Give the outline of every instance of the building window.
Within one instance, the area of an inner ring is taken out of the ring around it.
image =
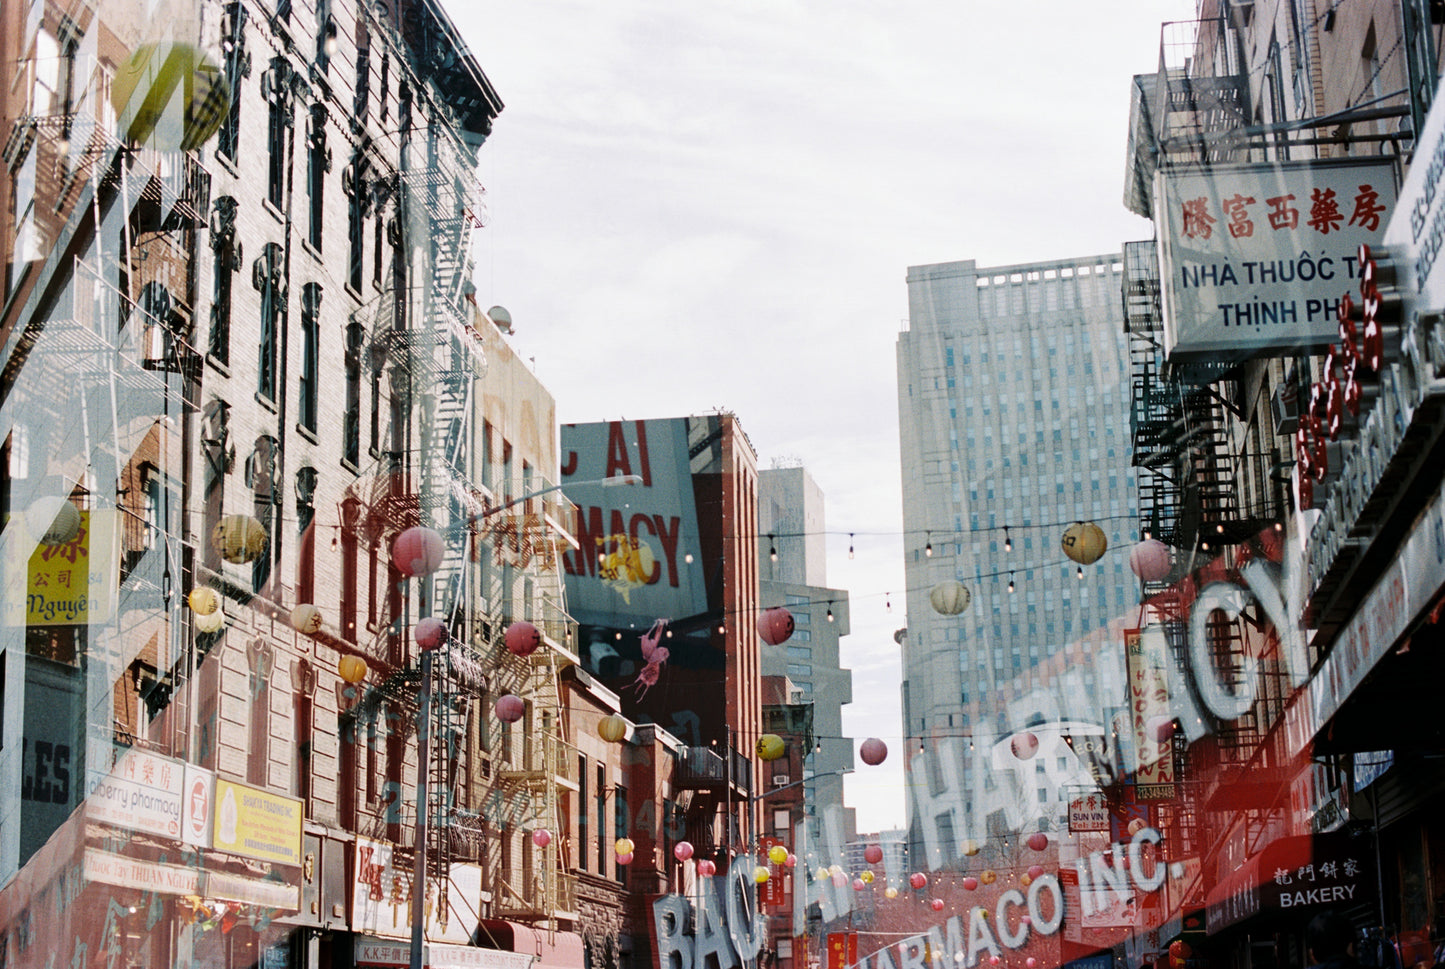
[[[308,243],[319,252],[323,250],[324,194],[325,176],[331,170],[332,154],[328,147],[326,130],[328,114],[326,107],[320,103],[311,105],[308,121],[307,156],[308,223]]]
[[[314,499],[318,483],[318,473],[313,466],[303,466],[296,471],[295,488],[298,525],[298,542],[296,592],[296,603],[315,603],[315,558]]]
[[[278,336],[285,313],[284,266],[284,254],[280,243],[267,243],[263,249],[262,254],[253,264],[253,285],[261,292],[261,302],[257,393],[266,401],[275,404],[277,388]]]
[[[218,134],[217,153],[233,161],[238,157],[241,80],[250,74],[250,58],[246,48],[244,27],[248,14],[239,0],[232,0],[224,5],[221,25],[222,47],[226,77],[232,94],[227,113],[223,120]]]
[[[364,156],[358,153],[354,155],[342,172],[342,189],[348,200],[348,236],[349,256],[347,281],[349,286],[359,294],[362,286],[363,277],[365,224],[369,203],[369,196],[366,183],[367,166]]]
[[[320,311],[323,294],[321,284],[308,283],[303,287],[302,308],[302,329],[303,341],[301,371],[299,382],[299,407],[298,420],[301,427],[315,435],[318,428],[319,402],[319,365]]]
[[[210,220],[210,244],[213,250],[213,297],[211,309],[208,354],[222,365],[229,365],[230,329],[233,275],[240,268],[241,248],[236,239],[236,218],[239,205],[234,197],[222,196],[215,199]]]
[[[356,74],[353,97],[353,116],[364,124],[369,106],[370,66],[370,45],[369,32],[364,17],[357,16],[355,26],[356,61],[355,66]]]
[[[264,73],[262,85],[263,94],[268,104],[268,166],[267,199],[278,209],[283,209],[286,203],[287,176],[292,122],[291,99],[292,70],[288,61],[279,56],[272,59],[270,68]]]
[[[359,466],[359,453],[361,406],[361,376],[362,356],[365,339],[365,331],[361,324],[353,322],[348,325],[346,331],[345,375],[346,383],[343,422],[342,458],[354,469]]]

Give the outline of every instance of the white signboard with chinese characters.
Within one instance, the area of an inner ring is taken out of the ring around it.
[[[87,774],[87,814],[90,820],[173,839],[180,839],[182,834],[183,794],[186,772],[182,762],[131,747],[122,753],[112,770],[107,772],[91,771]]]
[[[1102,793],[1094,793],[1071,801],[1070,803],[1068,828],[1070,832],[1101,832],[1109,830],[1109,814],[1106,801]]]
[[[1358,290],[1357,252],[1360,244],[1378,245],[1396,205],[1396,173],[1392,161],[1287,163],[1157,173],[1155,220],[1159,237],[1165,350],[1171,360],[1186,362],[1203,358],[1231,362],[1255,356],[1326,346],[1337,339],[1337,308],[1342,295]]]

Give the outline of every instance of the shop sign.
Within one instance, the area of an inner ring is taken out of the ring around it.
[[[200,869],[150,862],[87,848],[83,857],[83,875],[86,880],[126,888],[176,895],[199,895]]]
[[[213,844],[216,849],[275,863],[299,866],[301,862],[301,833],[303,806],[301,801],[217,778],[215,785],[215,796],[217,803],[213,828]]]
[[[1386,772],[1394,764],[1394,751],[1375,751],[1355,754],[1353,761],[1353,771],[1354,777],[1353,790],[1357,793],[1363,790]]]
[[[432,944],[427,947],[427,964],[434,969],[528,969],[535,959],[531,954],[466,946]]]
[[[857,963],[857,933],[849,932],[827,933],[827,969],[844,969]]]
[[[785,866],[774,862],[768,856],[770,849],[775,846],[783,846],[782,840],[772,836],[762,836],[759,840],[759,862],[765,864],[769,874],[769,879],[758,887],[761,904],[772,907],[786,905],[785,880],[787,873]]]
[[[299,887],[279,882],[247,877],[219,871],[207,871],[205,896],[241,903],[295,911],[299,908]]]
[[[213,772],[192,764],[186,764],[183,791],[182,816],[182,840],[188,844],[209,849],[212,845],[214,790],[215,781]]]
[[[379,969],[406,969],[410,961],[410,946],[405,943],[383,941],[358,937],[355,941],[355,962],[358,967],[379,967]]]
[[[60,545],[38,545],[30,557],[23,623],[33,626],[85,625],[107,620],[114,611],[116,513],[108,511],[81,511],[79,530],[71,541]],[[17,625],[19,598],[6,596],[6,625]]]
[[[180,839],[183,813],[182,798],[186,774],[183,762],[134,748],[125,749],[110,772],[87,771],[87,815],[90,820],[172,839]]]
[[[1173,715],[1170,708],[1168,683],[1169,649],[1162,625],[1155,625],[1140,629],[1124,630],[1125,653],[1136,759],[1136,792],[1139,800],[1169,800],[1175,797],[1172,743]]]
[[[1103,795],[1098,792],[1070,801],[1069,818],[1069,832],[1101,832],[1109,830],[1109,814],[1107,804]]]
[[[1210,934],[1262,911],[1347,907],[1367,900],[1374,893],[1371,872],[1360,841],[1338,835],[1315,836],[1306,835],[1281,839],[1270,844],[1212,891],[1206,910]]]
[[[756,902],[750,866],[735,859],[726,875],[698,878],[698,900],[675,894],[662,896],[653,902],[651,928],[656,969],[668,969],[680,958],[682,966],[701,967],[715,960],[717,969],[730,969],[754,964],[767,938],[766,921]]]
[[[358,837],[355,846],[355,861],[352,882],[352,930],[391,934],[410,933],[410,905],[412,890],[412,874],[401,867],[393,865],[394,847],[391,843]]]
[[[1356,253],[1361,244],[1375,245],[1395,208],[1395,168],[1390,161],[1352,161],[1348,163],[1279,163],[1157,173],[1155,222],[1159,227],[1165,351],[1172,361],[1221,356],[1235,359],[1322,347],[1335,338],[1335,298],[1320,298],[1319,289],[1348,290],[1357,274]]]

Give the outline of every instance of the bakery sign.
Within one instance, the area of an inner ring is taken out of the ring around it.
[[[1362,838],[1344,832],[1321,835],[1306,835],[1276,839],[1242,866],[1219,881],[1207,897],[1208,932],[1212,933],[1240,921],[1268,911],[1308,912],[1313,909],[1349,906],[1373,897],[1374,883],[1368,843]]]

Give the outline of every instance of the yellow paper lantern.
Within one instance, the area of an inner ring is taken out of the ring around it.
[[[887,899],[895,899],[898,895],[898,889],[892,886],[890,886],[885,889],[884,894]]]
[[[140,45],[118,70],[111,88],[111,101],[117,115],[117,129],[122,139],[160,150],[192,150],[200,147],[217,130],[230,108],[231,89],[223,71],[205,52],[189,44],[166,42]]]
[[[628,855],[632,854],[635,848],[634,842],[630,839],[625,837],[617,840],[614,847],[617,855]]]
[[[769,869],[765,866],[756,866],[754,870],[754,878],[755,882],[761,884],[767,882],[770,877]]]
[[[963,853],[967,856],[973,856],[979,853],[980,847],[978,843],[972,839],[968,839],[964,842]]]
[[[323,621],[321,612],[315,604],[303,603],[293,608],[290,616],[293,627],[303,634],[310,635],[320,631]]]
[[[986,869],[981,872],[979,877],[981,882],[986,885],[993,884],[997,878],[997,874],[991,869]]]
[[[782,738],[775,734],[763,734],[758,740],[756,746],[756,753],[759,759],[766,762],[774,761],[782,757],[786,750],[786,745]]]
[[[1026,873],[1020,877],[1020,883],[1023,887],[1027,887],[1032,884],[1033,879]]]
[[[222,518],[213,528],[211,537],[213,545],[225,560],[234,564],[244,564],[254,561],[264,551],[267,541],[267,531],[257,519],[244,515],[230,515]]]
[[[210,615],[220,608],[220,598],[214,589],[207,587],[199,587],[192,590],[187,597],[188,605],[195,614],[199,616]]]
[[[611,714],[600,719],[597,726],[597,732],[602,739],[613,743],[621,741],[626,736],[628,725],[624,718],[615,714]]]
[[[196,616],[194,625],[198,632],[209,634],[213,634],[220,631],[225,625],[225,616],[223,611],[219,608],[208,614]]]
[[[865,870],[860,873],[859,878],[866,884],[872,883],[875,877],[873,872],[870,870]]]
[[[787,849],[781,845],[773,845],[768,852],[768,858],[775,864],[781,865],[786,861],[788,854]]]
[[[365,677],[368,671],[368,666],[363,658],[353,655],[342,656],[338,663],[338,672],[341,678],[347,683],[354,684],[361,682]]]
[[[1097,561],[1107,550],[1107,539],[1102,529],[1094,522],[1075,522],[1066,529],[1061,539],[1061,546],[1067,557],[1082,565],[1090,565]]]

